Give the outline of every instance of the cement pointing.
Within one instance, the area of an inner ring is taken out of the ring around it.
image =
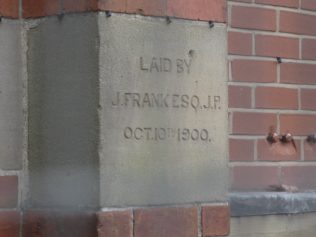
[[[0,169],[9,170],[21,168],[22,160],[23,127],[23,111],[22,106],[23,86],[21,74],[22,73],[21,50],[21,37],[20,22],[3,19],[0,25],[0,106]]]
[[[98,104],[98,54],[97,49],[98,39],[97,23],[95,13],[86,15],[68,15],[61,19],[54,17],[42,19],[38,25],[31,28],[28,33],[28,41],[29,45],[28,56],[29,112],[29,164],[31,205],[37,207],[47,206],[94,207],[98,206],[99,189],[98,152],[98,118],[97,114]]]

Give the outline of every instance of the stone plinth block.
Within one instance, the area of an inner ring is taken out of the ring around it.
[[[163,18],[148,18],[136,16],[114,15],[107,19],[104,14],[99,14],[100,46],[99,54],[100,66],[100,121],[101,205],[106,206],[123,206],[184,203],[223,200],[227,189],[227,95],[226,26],[218,23],[211,29],[208,23],[179,20],[167,21]]]

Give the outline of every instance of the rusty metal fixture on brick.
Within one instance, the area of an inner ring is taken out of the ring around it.
[[[314,145],[316,142],[316,134],[310,134],[312,135],[308,135],[306,139],[306,142],[312,145]]]
[[[275,128],[272,126],[270,126],[268,135],[266,138],[267,142],[272,146],[271,148],[273,149],[275,153],[285,155],[292,155],[296,153],[297,152],[297,148],[292,134],[288,132],[284,134],[278,134],[275,132]]]
[[[172,23],[171,18],[168,16],[166,16],[166,20],[167,24],[168,24]]]
[[[65,14],[63,13],[61,13],[57,15],[58,20],[61,21],[63,20]]]
[[[106,18],[107,17],[111,17],[112,15],[111,11],[105,11]]]
[[[282,58],[280,57],[276,57],[278,64],[281,64],[282,62]]]
[[[270,144],[276,143],[278,140],[278,135],[275,131],[275,130],[274,126],[270,126],[269,131],[269,133],[266,139]]]
[[[212,28],[214,27],[214,22],[213,21],[209,21],[209,27]]]
[[[292,143],[295,148],[296,150],[296,148],[293,136],[292,134],[288,132],[284,134],[280,134],[280,135],[276,133],[274,127],[272,126],[270,126],[269,131],[269,133],[267,137],[266,138],[267,141],[271,144],[275,143],[280,142],[284,144],[288,143]]]

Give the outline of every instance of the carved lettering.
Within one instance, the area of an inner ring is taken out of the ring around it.
[[[142,93],[120,92],[116,92],[113,97],[111,103],[113,107],[117,107],[124,106],[122,107],[141,108],[163,108],[186,109],[194,109],[195,111],[204,110],[221,110],[221,96],[216,95],[216,96],[207,95],[207,96],[190,95],[182,94],[184,95],[176,94],[150,93]]]
[[[192,62],[192,58],[184,59],[172,59],[165,57],[152,57],[148,58],[140,57],[139,60],[140,66],[140,70],[147,72],[154,73],[169,73],[173,72],[173,65],[177,65],[174,67],[176,67],[175,71],[180,74],[181,73],[185,73],[190,74],[191,66]]]
[[[123,132],[123,136],[126,140],[143,141],[161,141],[174,140],[180,142],[212,142],[208,130],[203,128],[202,129],[194,128],[193,129],[187,128],[167,128],[161,127],[157,128],[149,127],[135,127],[137,128],[126,127]]]

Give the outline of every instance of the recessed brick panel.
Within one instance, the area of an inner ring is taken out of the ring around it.
[[[28,18],[36,17],[40,17],[50,15],[59,14],[61,11],[61,0],[22,0],[23,4],[23,17]]]
[[[233,115],[233,134],[256,135],[266,135],[270,126],[275,126],[276,124],[276,116],[275,114],[267,113],[245,112],[234,112]]]
[[[306,136],[316,131],[316,116],[314,115],[295,115],[289,114],[287,115],[280,115],[280,122],[281,132],[284,133],[288,131],[294,135],[297,135]]]
[[[19,237],[20,235],[20,213],[17,211],[0,211],[0,237]]]
[[[251,55],[252,53],[252,35],[248,33],[233,32],[229,32],[228,35],[228,48],[229,54],[244,55]]]
[[[66,12],[83,12],[87,11],[96,10],[98,9],[97,4],[98,6],[98,0],[63,0],[62,2],[63,10]]]
[[[316,11],[316,1],[314,0],[301,0],[301,7],[302,9]]]
[[[316,60],[316,40],[310,39],[303,39],[302,44],[302,58],[308,60]]]
[[[232,63],[232,77],[233,81],[248,82],[253,82],[264,83],[275,82],[277,77],[276,62],[268,61],[245,60],[233,60]]]
[[[198,236],[198,219],[197,208],[193,207],[189,208],[179,207],[177,208],[157,208],[139,209],[134,211],[134,237],[194,237]]]
[[[246,191],[257,190],[267,190],[269,187],[269,185],[279,185],[278,171],[278,167],[270,166],[272,167],[266,166],[237,166],[232,168],[231,173],[232,181],[231,179],[232,185],[231,189],[234,190]]]
[[[252,29],[262,30],[269,31],[275,31],[276,29],[276,12],[277,11],[268,9],[252,7],[234,6],[232,7],[231,26],[235,28]]]
[[[229,107],[232,108],[250,108],[251,106],[251,87],[241,86],[233,86],[231,85],[227,88],[229,88]]]
[[[167,0],[127,0],[127,7],[126,11],[129,13],[135,13],[143,15],[166,16],[166,12]]]
[[[97,237],[97,221],[96,214],[92,212],[85,212],[61,211],[53,210],[55,211],[45,210],[29,210],[24,213],[23,230],[23,237],[33,237],[37,236],[54,237],[66,237],[70,236],[79,237]]]
[[[300,141],[296,141],[295,143],[296,149],[293,147],[292,143],[278,143],[270,144],[265,140],[267,139],[260,139],[257,144],[258,160],[263,161],[298,161],[300,158]]]
[[[255,0],[255,3],[271,5],[278,6],[288,7],[293,8],[298,8],[299,6],[299,0]]]
[[[281,11],[280,14],[280,31],[290,33],[307,35],[311,35],[315,36],[316,34],[316,29],[315,24],[316,20],[316,16],[304,14],[297,13],[293,12]]]
[[[299,56],[299,40],[296,38],[283,37],[279,36],[261,35],[256,35],[255,39],[255,43],[256,47],[255,46],[256,55],[260,56],[275,57],[290,58],[297,59]]]
[[[301,191],[308,190],[312,189],[312,190],[316,189],[316,181],[315,183],[316,177],[316,166],[314,165],[309,165],[307,166],[298,166],[282,167],[281,170],[281,183],[286,185],[295,186]]]
[[[126,10],[127,0],[98,0],[98,9],[101,10],[107,10],[117,12],[126,12]]]
[[[253,140],[233,139],[229,139],[229,157],[231,162],[242,161],[253,161],[254,159],[254,142]]]
[[[19,0],[0,0],[0,16],[3,16],[13,18],[18,18],[19,16]]]
[[[17,206],[18,196],[18,177],[16,176],[0,176],[0,208],[14,208]]]
[[[316,110],[316,89],[301,89],[301,109],[308,110]]]
[[[220,205],[216,206],[215,205],[211,206],[203,206],[202,209],[202,235],[203,237],[214,236],[228,236],[230,232],[230,210],[228,205]]]
[[[167,0],[167,15],[170,16],[187,19],[211,21],[222,22],[226,22],[226,16],[227,8],[225,0],[193,0],[195,1],[189,0]]]
[[[316,77],[315,79],[316,71],[316,65],[314,64],[310,64],[290,63],[282,63],[280,68],[281,68],[280,72],[281,80],[280,78],[281,83],[303,84],[316,84]]]
[[[294,110],[298,109],[298,90],[296,89],[281,88],[271,87],[257,87],[255,91],[255,98],[256,108],[278,109],[294,109]]]
[[[98,215],[98,237],[133,237],[133,227],[132,210],[128,210],[124,211],[116,211],[100,212]]]

